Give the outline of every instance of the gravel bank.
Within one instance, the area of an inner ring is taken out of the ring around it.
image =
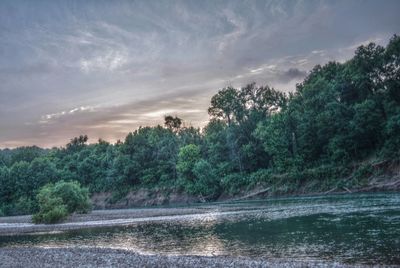
[[[193,268],[202,267],[219,267],[223,268],[228,267],[362,267],[360,266],[352,266],[331,262],[308,261],[308,262],[297,261],[256,259],[224,257],[177,256],[142,255],[128,251],[112,249],[96,248],[4,248],[0,249],[0,267],[36,267],[40,268],[51,267],[189,267]]]
[[[62,231],[85,228],[101,227],[129,225],[136,222],[151,221],[179,218],[184,215],[192,215],[197,214],[212,213],[216,209],[211,207],[204,207],[174,208],[159,208],[137,209],[96,210],[86,214],[75,214],[70,216],[65,223],[55,224],[33,224],[31,220],[31,216],[0,217],[0,235],[8,235],[28,233]]]

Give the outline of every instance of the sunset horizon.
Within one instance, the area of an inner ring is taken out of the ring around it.
[[[284,92],[294,92],[296,84],[302,81],[316,64],[324,65],[331,61],[344,62],[354,56],[355,47],[373,42],[384,47],[393,35],[400,32],[400,20],[397,13],[399,1],[387,1],[382,5],[375,1],[301,1],[295,2],[257,1],[242,2],[184,1],[152,3],[141,1],[118,1],[113,3],[100,1],[75,2],[51,1],[1,1],[0,6],[0,81],[0,148],[35,145],[43,147],[64,146],[71,138],[84,134],[88,135],[92,144],[100,138],[112,142],[124,139],[126,135],[141,126],[163,125],[164,115],[179,115],[189,126],[204,127],[209,119],[207,112],[211,97],[224,87],[231,86],[239,88],[253,82],[259,85],[267,85]],[[351,24],[345,21],[350,12],[352,17]],[[372,13],[379,17],[371,20]]]

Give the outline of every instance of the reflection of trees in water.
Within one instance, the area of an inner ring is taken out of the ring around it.
[[[329,205],[337,207],[337,204],[327,203],[322,206],[301,208],[311,211],[295,213],[290,210],[302,210],[298,204],[283,210],[281,205],[276,210],[276,204],[260,212],[255,210],[250,213],[226,214],[213,213],[194,218],[189,217],[179,221],[143,223],[122,227],[114,227],[78,230],[57,234],[31,235],[8,237],[1,237],[0,246],[11,245],[60,246],[95,246],[127,249],[143,253],[155,253],[185,255],[232,255],[262,257],[304,258],[324,258],[332,260],[349,262],[400,263],[400,241],[398,233],[400,229],[400,211],[397,205],[390,206],[385,203],[387,209],[380,208],[381,203],[363,204],[362,208],[371,206],[371,210],[362,210],[358,212],[354,209],[348,210],[342,203],[341,208],[334,213],[320,213],[332,210],[326,209]]]
[[[323,258],[349,262],[361,261],[398,263],[400,254],[400,240],[398,234],[400,227],[400,221],[392,222],[383,220],[389,212],[375,213],[364,212],[340,215],[335,215],[322,213],[274,220],[251,220],[223,223],[216,226],[215,231],[221,241],[229,241],[223,245],[232,254],[254,256],[277,257]],[[400,211],[393,211],[389,213],[391,217],[400,216]]]

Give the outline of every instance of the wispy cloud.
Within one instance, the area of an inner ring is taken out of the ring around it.
[[[399,1],[388,0],[383,3],[367,0],[361,6],[358,1],[186,1],[90,1],[80,2],[38,1],[0,1],[0,147],[34,144],[46,146],[63,144],[75,135],[86,133],[95,140],[99,137],[112,140],[123,138],[126,133],[141,125],[152,125],[161,123],[166,112],[179,115],[195,126],[202,126],[208,117],[207,112],[210,97],[219,89],[228,85],[240,86],[253,81],[262,84],[269,84],[281,90],[293,90],[295,86],[315,64],[322,64],[332,60],[344,61],[352,56],[355,47],[371,40],[384,45],[392,34],[400,32]]]
[[[48,114],[41,116],[40,120],[37,122],[41,124],[54,123],[54,121],[62,117],[70,116],[82,113],[83,112],[93,112],[95,111],[95,107],[89,106],[83,106],[79,107],[73,108],[72,109],[68,111],[64,111]]]

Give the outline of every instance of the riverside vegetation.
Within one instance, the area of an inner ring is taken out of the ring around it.
[[[69,182],[60,181],[54,184],[48,184],[41,188],[37,195],[37,199],[39,207],[39,211],[31,217],[34,223],[55,223],[63,220],[70,214],[75,212],[80,213],[87,213],[90,209],[90,205],[88,191],[86,188],[81,188],[79,183],[75,181]]]
[[[165,116],[165,126],[142,127],[128,134],[125,139],[114,144],[101,140],[93,144],[87,144],[88,137],[84,135],[74,138],[63,148],[44,149],[34,146],[0,150],[0,214],[7,215],[38,213],[34,218],[38,222],[51,222],[56,218],[62,218],[74,211],[87,211],[87,194],[113,192],[114,201],[122,197],[133,189],[147,188],[165,191],[178,191],[202,197],[205,200],[214,200],[223,195],[233,196],[239,192],[261,186],[275,192],[290,194],[302,187],[305,192],[322,191],[338,188],[349,189],[366,185],[367,178],[386,171],[381,166],[395,165],[400,157],[400,37],[395,35],[385,48],[373,43],[358,47],[353,58],[344,63],[330,62],[323,66],[316,65],[294,92],[285,93],[266,86],[259,86],[253,83],[239,89],[228,87],[221,90],[212,97],[208,112],[211,118],[208,124],[202,129],[184,126],[182,119],[176,116]],[[77,206],[72,209],[69,205],[70,201],[61,197],[64,191],[78,192]]]

